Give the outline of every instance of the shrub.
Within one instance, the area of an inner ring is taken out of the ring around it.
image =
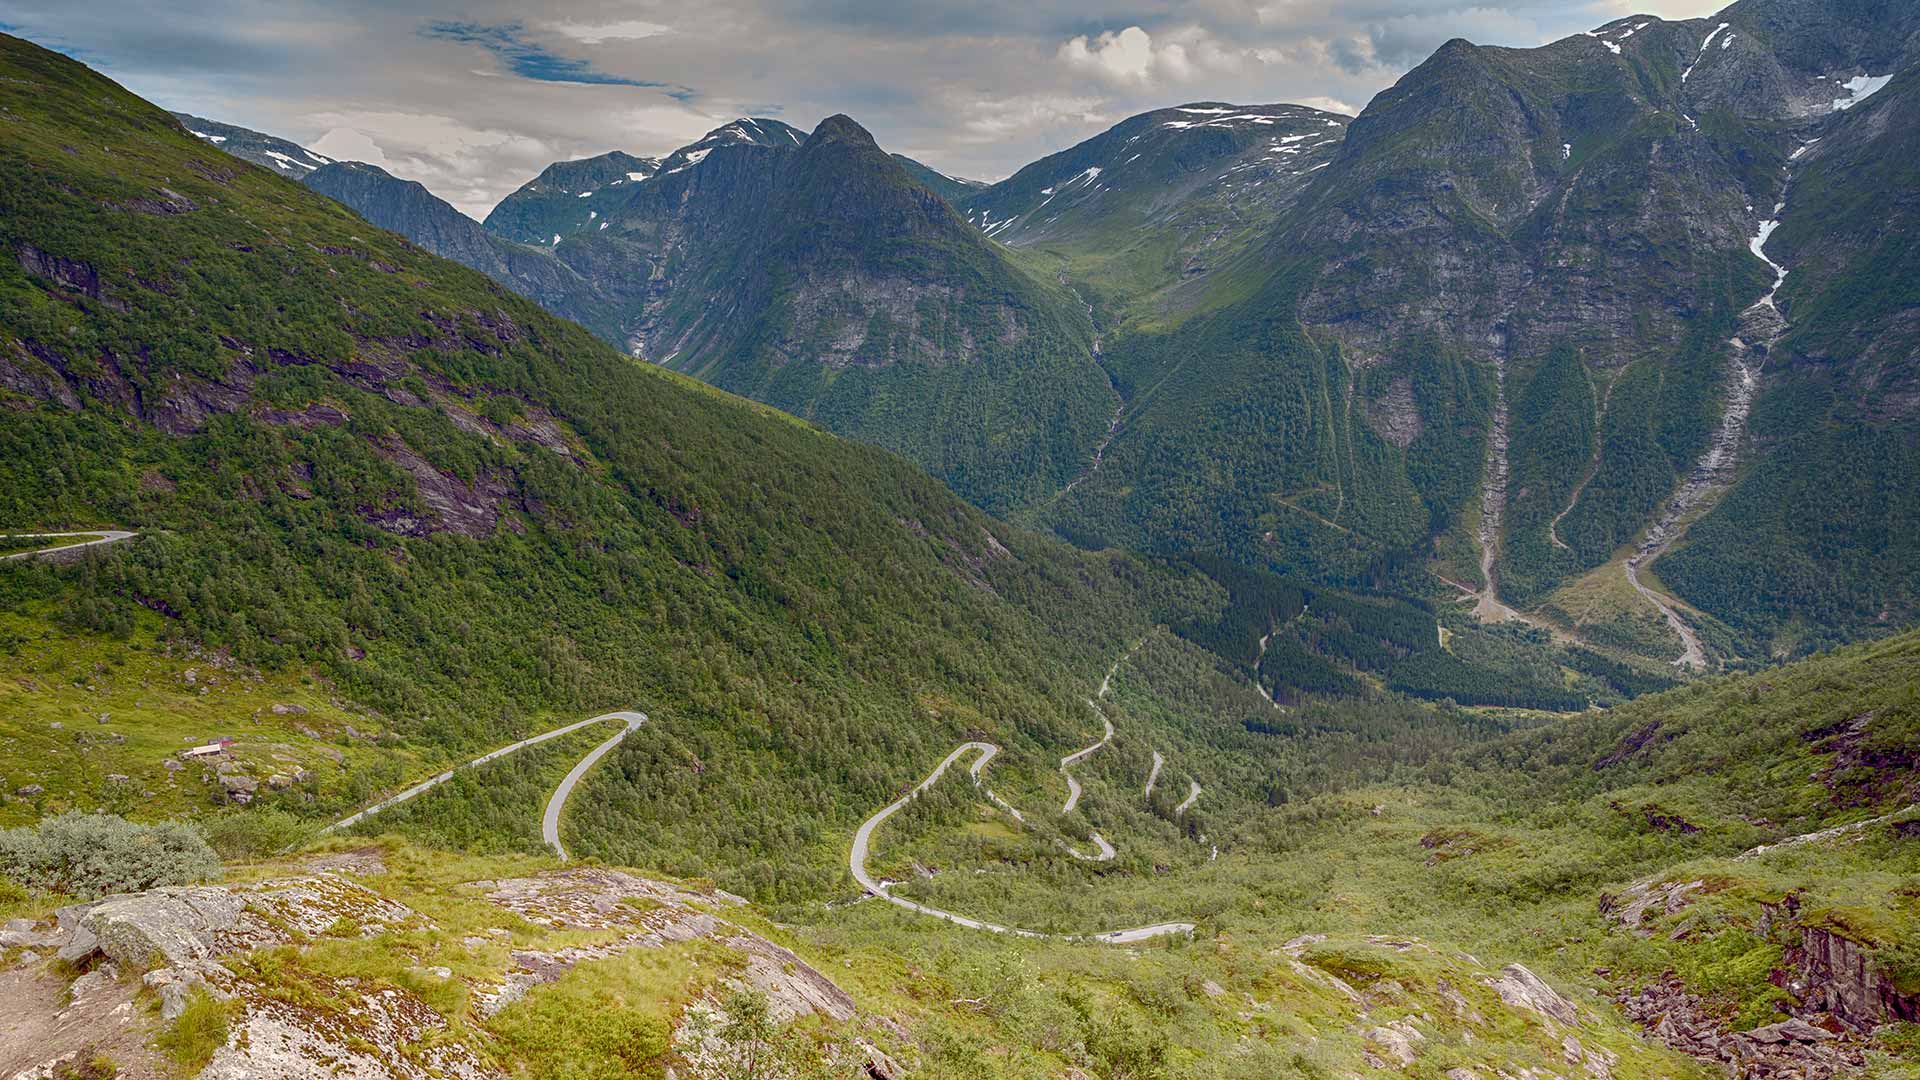
[[[250,810],[227,813],[206,821],[200,826],[207,841],[220,858],[229,862],[253,861],[277,855],[300,845],[313,837],[318,826],[289,812],[270,808],[255,808]]]
[[[76,811],[43,820],[36,826],[0,831],[0,875],[32,888],[52,890],[84,898],[192,882],[217,874],[221,862],[199,833],[181,823],[139,825],[112,815],[87,815]]]

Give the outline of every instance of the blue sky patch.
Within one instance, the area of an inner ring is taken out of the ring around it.
[[[559,55],[541,44],[527,39],[522,23],[487,24],[455,21],[435,21],[424,28],[421,35],[477,46],[496,55],[513,74],[536,81],[600,85],[622,85],[661,90],[668,97],[684,102],[697,96],[697,92],[688,87],[656,81],[637,79],[600,71],[589,60]]]

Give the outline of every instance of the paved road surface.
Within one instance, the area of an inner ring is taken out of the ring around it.
[[[77,537],[95,537],[89,540],[53,547],[21,552],[0,556],[0,561],[42,557],[61,552],[75,551],[82,548],[112,544],[132,538],[137,533],[120,530],[100,529],[71,532],[29,533],[3,534],[10,538],[46,538],[51,539]]]
[[[322,831],[329,832],[349,827],[386,809],[412,799],[452,779],[460,768],[474,767],[609,719],[621,719],[628,725],[622,732],[597,747],[569,774],[548,804],[547,815],[557,828],[558,808],[588,767],[627,734],[647,720],[644,713],[616,711],[583,720],[495,749],[451,770],[446,771],[332,824]],[[549,843],[558,848],[557,833],[546,833]]]
[[[1103,718],[1104,730],[1103,737],[1096,743],[1062,758],[1059,767],[1069,787],[1069,795],[1062,808],[1062,813],[1071,813],[1077,805],[1082,793],[1081,786],[1076,779],[1066,772],[1069,767],[1100,749],[1112,739],[1114,732],[1112,723],[1090,698],[1088,704]]]
[[[644,713],[624,712],[605,715],[594,719],[618,718],[627,722],[624,728],[594,748],[573,767],[551,795],[542,817],[542,840],[564,861],[570,859],[559,838],[559,824],[562,808],[578,782],[596,762],[648,719]]]
[[[1175,808],[1174,813],[1176,817],[1187,810],[1196,802],[1202,791],[1202,786],[1196,781],[1190,781],[1191,787],[1186,799]]]
[[[856,881],[871,895],[908,910],[968,928],[1029,938],[1077,939],[1077,935],[1056,935],[995,924],[924,905],[891,894],[886,884],[873,878],[866,867],[873,834],[877,827],[939,781],[948,769],[964,756],[974,753],[981,755],[968,771],[977,784],[984,766],[1000,751],[998,745],[982,742],[967,742],[954,749],[927,777],[907,793],[863,822],[855,834],[849,858],[849,868]],[[1174,934],[1191,933],[1195,927],[1190,923],[1176,922],[1089,935],[1085,939],[1114,944],[1128,944]],[[1110,852],[1112,848],[1096,836],[1096,841]]]

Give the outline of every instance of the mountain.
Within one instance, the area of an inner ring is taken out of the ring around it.
[[[667,1077],[1298,1078],[1372,1075],[1682,1080],[1919,1075],[1920,630],[1622,701],[1664,679],[1535,629],[1481,626],[1420,596],[1367,596],[1210,557],[1087,552],[991,518],[896,456],[643,362],[287,178],[224,154],[73,59],[0,35],[0,525],[0,949],[0,1074],[52,1077]],[[1901,292],[1847,276],[1864,256],[1901,268],[1906,157],[1894,157],[1912,88],[1897,77],[1826,125],[1787,196],[1788,285],[1737,313],[1742,346],[1796,356],[1792,386],[1815,385],[1813,332],[1834,403],[1876,392],[1867,371],[1899,372]],[[1301,328],[1296,308],[1254,322],[1237,300],[1213,300],[1103,360],[1121,377],[1142,370],[1155,332],[1212,347],[1132,399],[1145,411],[1222,373],[1279,382],[1272,359],[1322,363],[1320,414],[1358,417],[1332,459],[1436,484],[1429,457],[1378,452],[1442,427],[1427,404],[1455,392],[1519,447],[1582,413],[1582,354],[1556,345],[1498,423],[1502,371],[1431,332],[1420,350],[1375,366],[1409,385],[1341,394],[1347,351]],[[990,248],[848,121],[831,119],[793,151],[742,145],[635,188],[642,202],[729,183],[794,221],[756,219],[790,296],[929,246],[986,278]],[[1232,269],[1212,283],[1308,292],[1312,265]],[[1200,418],[1230,431],[1263,422],[1251,407]],[[729,236],[724,216],[668,218],[637,216]],[[1515,501],[1548,460],[1514,456]]]
[[[326,165],[332,164],[334,159],[321,155],[289,141],[248,129],[177,112],[174,116],[194,135],[231,154],[287,177],[299,179]]]
[[[1059,241],[1064,271],[1083,274],[1105,317],[1105,364],[1127,402],[1096,474],[1032,517],[1085,541],[1224,553],[1245,561],[1444,597],[1453,588],[1487,617],[1519,616],[1592,645],[1672,658],[1691,668],[1740,657],[1783,655],[1910,620],[1920,608],[1920,551],[1910,544],[1916,432],[1902,293],[1864,283],[1895,280],[1911,214],[1899,206],[1911,134],[1901,117],[1917,18],[1908,6],[1778,0],[1677,23],[1636,15],[1533,50],[1450,42],[1374,100],[1244,252],[1184,287],[1168,259],[1117,275],[1099,260],[1108,244]],[[1046,218],[984,225],[1040,247]],[[1848,154],[1847,181],[1822,159]],[[1788,235],[1810,250],[1799,271]]]
[[[475,273],[375,227],[319,193],[223,153],[162,112],[71,60],[10,37],[0,40],[0,105],[10,118],[0,223],[0,520],[16,530],[110,522],[136,536],[75,567],[7,562],[7,643],[49,629],[65,651],[105,648],[138,671],[158,661],[168,686],[213,690],[175,711],[134,696],[113,707],[140,737],[113,746],[157,799],[191,798],[220,788],[173,786],[159,763],[198,727],[254,729],[238,705],[269,684],[319,715],[268,713],[313,780],[266,801],[319,816],[400,780],[405,763],[441,761],[548,726],[548,717],[639,706],[653,714],[688,786],[665,805],[626,801],[591,814],[623,850],[662,866],[707,864],[737,891],[798,896],[838,881],[846,850],[837,825],[886,802],[965,731],[1000,731],[1011,749],[1030,737],[1056,757],[1085,730],[1085,696],[1114,657],[1157,620],[1211,601],[1193,572],[1088,554],[993,521],[902,460],[630,358]],[[56,744],[7,763],[14,785],[70,794],[110,782]],[[70,738],[36,719],[64,692],[31,677],[8,737]],[[736,764],[703,780],[684,766],[699,758]],[[776,860],[755,822],[790,831]],[[346,740],[347,769],[327,754],[321,729]],[[805,776],[843,777],[818,801]],[[140,685],[102,674],[105,695]]]
[[[1111,395],[1091,357],[1085,321],[1072,297],[1016,267],[848,118],[835,117],[807,137],[776,121],[736,120],[668,157],[655,177],[601,189],[577,201],[597,217],[595,228],[561,239],[554,254],[612,300],[629,351],[821,423],[834,431],[902,452],[987,509],[1020,505],[1064,484],[1097,440],[1111,410]]]
[[[580,200],[592,198],[597,192],[646,179],[661,170],[660,159],[638,158],[618,150],[594,157],[555,163],[497,204],[484,223],[489,231],[507,239],[527,244],[552,245],[559,238],[589,228],[596,217]]]
[[[899,154],[889,154],[893,159],[919,184],[956,206],[966,198],[988,186],[985,182],[949,176],[919,162]]]
[[[334,161],[272,136],[242,128],[176,113],[188,130],[230,154],[294,179],[349,207],[375,225],[403,235],[430,252],[471,267],[549,309],[610,338],[617,338],[618,324],[605,300],[585,281],[544,248],[501,239],[414,181],[404,181],[368,163]],[[325,164],[306,165],[306,158]]]
[[[402,235],[434,254],[475,269],[546,308],[608,337],[615,332],[608,305],[590,284],[546,249],[502,239],[431,193],[418,182],[401,180],[374,165],[356,162],[335,162],[302,176],[304,185],[345,205],[375,225]]]
[[[1116,302],[1145,306],[1169,287],[1194,281],[1227,264],[1290,205],[1314,173],[1325,166],[1342,139],[1349,117],[1296,105],[1235,105],[1217,102],[1198,102],[1137,115],[1078,145],[1030,164],[1005,180],[970,195],[959,204],[969,220],[999,242],[1052,255],[1075,280],[1086,283],[1101,310]]]

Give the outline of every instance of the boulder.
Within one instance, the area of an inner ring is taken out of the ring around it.
[[[17,947],[35,947],[48,944],[53,935],[36,929],[38,925],[33,919],[15,918],[0,925],[0,948]]]
[[[1811,1043],[1828,1041],[1837,1038],[1835,1034],[1796,1017],[1782,1022],[1755,1029],[1747,1033],[1748,1037],[1756,1041],[1769,1044],[1787,1042]]]
[[[221,935],[236,928],[247,902],[228,889],[208,886],[163,887],[143,893],[111,898],[94,907],[81,918],[59,957],[76,963],[97,951],[128,967],[177,966],[215,956]]]
[[[1514,963],[1503,968],[1502,976],[1488,983],[1508,1005],[1526,1009],[1546,1018],[1570,1025],[1578,1024],[1577,1010],[1573,1004],[1523,965]]]
[[[21,787],[17,789],[16,794],[21,797],[31,797],[40,795],[44,793],[44,786],[37,784],[29,784]]]
[[[259,781],[253,777],[237,774],[221,774],[219,781],[229,799],[237,803],[249,802],[260,785]]]

